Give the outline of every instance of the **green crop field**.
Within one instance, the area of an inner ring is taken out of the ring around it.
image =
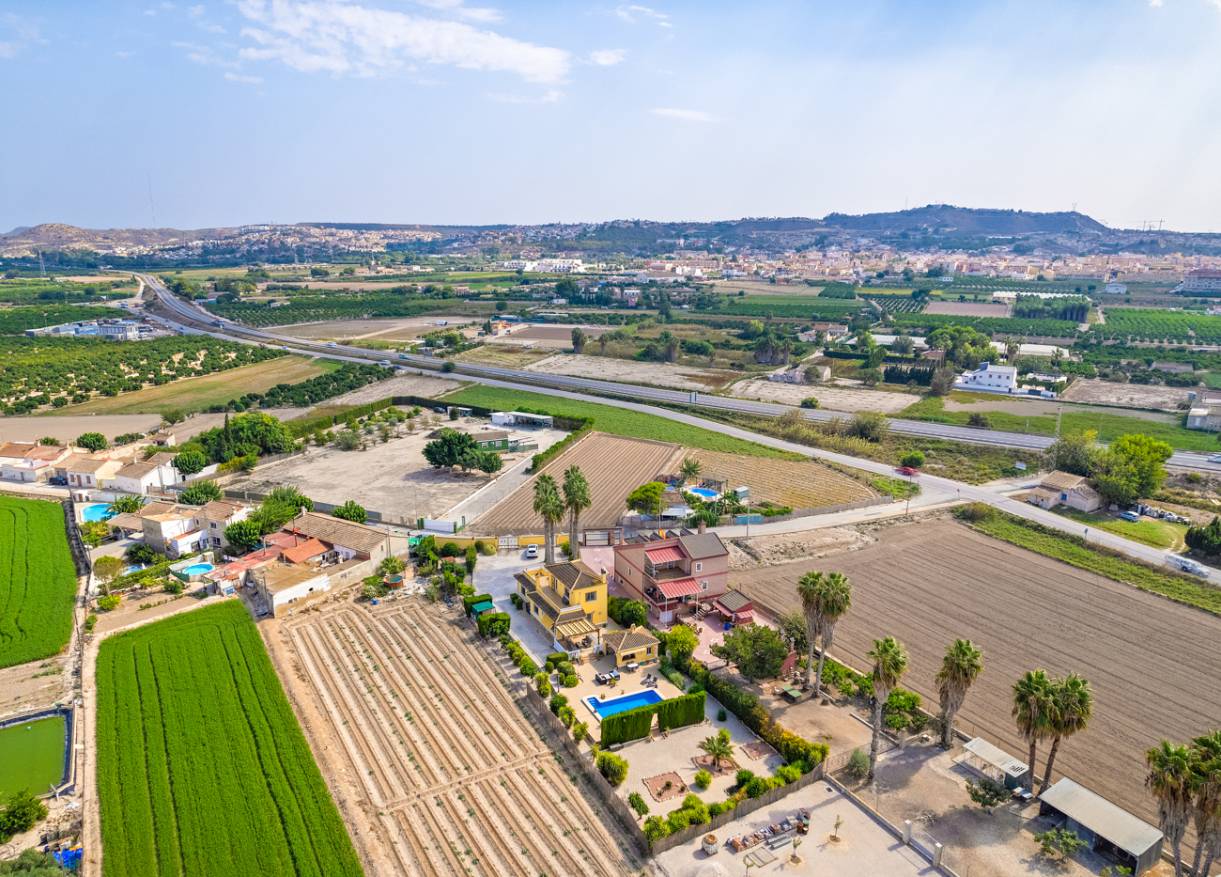
[[[1096,334],[1109,339],[1135,339],[1149,341],[1190,341],[1194,343],[1215,345],[1221,342],[1221,317],[1200,313],[1171,310],[1124,308],[1105,308],[1106,322],[1093,330]]]
[[[29,329],[36,329],[68,322],[92,320],[122,316],[124,312],[108,307],[74,304],[49,303],[44,305],[26,305],[0,308],[0,335],[18,335]]]
[[[307,322],[384,317],[408,317],[431,313],[490,315],[495,307],[492,302],[477,302],[454,298],[412,297],[406,294],[325,292],[321,294],[290,298],[290,304],[272,308],[268,302],[213,303],[207,306],[215,314],[253,326],[284,325]]]
[[[944,314],[910,313],[894,314],[894,324],[898,329],[910,332],[917,331],[931,331],[943,326],[968,325],[984,333],[993,335],[1020,336],[1074,337],[1077,333],[1077,323],[1066,320],[1039,318],[989,317],[970,317]]]
[[[274,671],[254,622],[240,601],[228,601],[144,626],[103,641],[97,660],[97,748],[105,875],[187,875],[225,877],[245,875],[360,875],[362,870],[343,824]]]
[[[522,391],[472,385],[446,395],[444,401],[461,405],[471,405],[501,410],[524,409],[543,412],[556,416],[590,418],[594,420],[594,430],[628,437],[677,443],[688,447],[754,456],[788,459],[805,459],[800,456],[701,428],[690,426],[658,416],[611,406]]]
[[[77,584],[75,569],[68,545],[62,507],[56,502],[23,499],[0,495],[0,668],[21,664],[58,654],[69,640],[72,627],[72,613]]]
[[[0,729],[0,799],[6,799],[15,792],[27,790],[36,795],[45,793],[49,787],[57,785],[63,776],[66,745],[66,721],[62,714],[30,721]]]
[[[846,319],[867,307],[867,303],[859,299],[846,299],[824,298],[819,295],[802,296],[796,295],[752,295],[745,297],[728,299],[724,305],[711,313],[746,316],[788,318],[812,320],[817,319]]]

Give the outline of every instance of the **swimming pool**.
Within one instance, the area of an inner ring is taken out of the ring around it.
[[[99,522],[108,520],[116,514],[111,505],[107,503],[92,503],[83,507],[82,512],[82,520],[85,522]]]
[[[716,491],[706,488],[699,487],[695,488],[688,488],[687,492],[691,493],[703,499],[708,500],[716,499],[719,495]]]
[[[655,704],[664,699],[655,689],[645,689],[632,694],[604,700],[591,696],[585,698],[585,702],[595,714],[600,721],[610,716],[643,706]]]
[[[193,564],[184,568],[181,572],[189,577],[202,575],[213,570],[214,568],[213,564],[206,562],[202,562]]]

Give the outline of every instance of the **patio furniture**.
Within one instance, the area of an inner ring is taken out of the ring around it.
[[[801,691],[793,686],[785,686],[781,691],[782,696],[791,702],[795,702],[799,700],[801,696]]]

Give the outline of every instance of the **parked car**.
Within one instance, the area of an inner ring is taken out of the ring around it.
[[[1131,522],[1139,522],[1141,518],[1140,512],[1130,510],[1129,511],[1125,511],[1119,514],[1119,517],[1123,520]]]
[[[539,555],[538,546],[536,545],[528,545],[524,554],[526,559],[537,559]]]

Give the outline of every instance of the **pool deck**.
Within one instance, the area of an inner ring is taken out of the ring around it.
[[[610,716],[642,706],[655,704],[667,699],[653,688],[642,688],[613,696],[610,693],[609,687],[604,685],[602,692],[581,699],[582,703],[586,706],[599,722],[607,718],[607,714],[590,704],[591,700],[597,702],[599,706],[617,706],[617,702],[632,699],[639,699],[630,706],[614,710]]]

